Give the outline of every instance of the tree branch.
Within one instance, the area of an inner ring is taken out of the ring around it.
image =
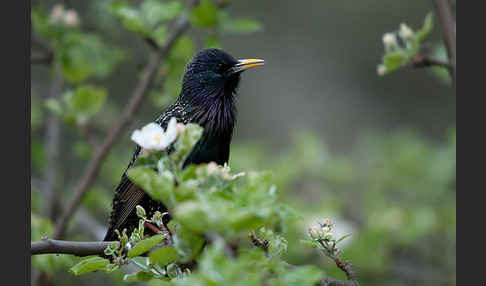
[[[358,281],[357,283],[356,277],[352,264],[348,261],[347,260],[344,264],[342,261],[339,257],[336,257],[334,260],[338,268],[339,268],[345,273],[348,280],[347,282],[352,282],[349,285],[359,286]]]
[[[455,86],[456,82],[456,26],[454,17],[452,13],[451,7],[448,0],[434,0],[434,4],[437,12],[442,29],[442,33],[444,38],[445,45],[446,45],[451,66],[450,72]]]
[[[87,242],[66,241],[60,240],[52,240],[46,238],[39,242],[31,242],[31,255],[48,254],[70,254],[82,257],[82,256],[97,255],[103,255],[106,248],[115,241]]]
[[[117,138],[121,135],[123,130],[129,123],[145,97],[154,80],[157,69],[160,65],[163,59],[165,59],[176,41],[189,27],[188,15],[183,15],[175,24],[172,34],[170,35],[166,45],[161,48],[157,52],[153,52],[151,58],[144,69],[142,78],[136,87],[130,100],[121,114],[122,116],[110,129],[109,133],[104,140],[100,148],[96,150],[95,154],[89,162],[74,191],[74,195],[62,214],[57,221],[55,227],[54,238],[58,239],[63,237],[69,220],[78,207],[82,199],[93,183],[98,174],[100,168],[104,160],[114,144]]]

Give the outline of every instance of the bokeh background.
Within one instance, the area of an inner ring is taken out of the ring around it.
[[[350,1],[284,1],[236,0],[226,9],[232,17],[254,19],[260,23],[261,30],[246,34],[220,34],[218,44],[236,58],[264,58],[265,67],[245,73],[238,92],[238,121],[233,138],[230,165],[235,170],[272,170],[281,198],[301,214],[301,219],[288,224],[287,237],[289,244],[287,258],[290,263],[301,264],[316,263],[332,276],[344,278],[330,260],[298,242],[306,236],[306,228],[318,218],[328,217],[337,222],[339,232],[352,234],[342,250],[342,256],[354,263],[361,285],[456,285],[456,219],[456,147],[455,142],[456,100],[454,87],[428,70],[406,68],[382,77],[377,75],[376,68],[383,54],[382,34],[397,29],[400,23],[406,23],[414,29],[422,26],[425,15],[434,9],[432,1]],[[120,114],[138,80],[150,49],[141,37],[126,30],[108,10],[109,1],[89,0],[85,1],[31,1],[47,14],[57,2],[78,13],[81,29],[97,34],[104,42],[123,50],[124,57],[111,73],[104,77],[87,80],[90,84],[104,87],[108,95],[102,109],[89,120],[91,135],[100,141]],[[102,239],[110,210],[113,191],[129,161],[134,144],[129,140],[131,131],[156,118],[177,95],[177,78],[163,90],[158,82],[128,128],[120,138],[104,163],[99,177],[85,199],[68,232],[69,238],[83,240]],[[58,77],[54,67],[43,64],[31,66],[32,139],[32,239],[53,227],[41,216],[45,200],[44,194],[48,153],[50,111],[45,102]],[[53,187],[61,205],[71,197],[72,189],[93,152],[75,123],[60,119],[57,139],[59,150],[55,166]],[[116,275],[95,274],[80,278],[70,275],[66,270],[71,260],[44,256],[32,260],[33,279],[40,268],[52,274],[54,285],[115,285],[121,283]],[[207,30],[192,27],[189,34],[193,42],[192,53],[205,47]],[[427,40],[433,47],[441,42],[440,28],[436,20],[432,34]],[[62,93],[77,87],[75,83],[64,82]]]

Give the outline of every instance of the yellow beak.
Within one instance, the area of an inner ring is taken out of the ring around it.
[[[264,65],[264,60],[260,59],[243,59],[238,61],[240,62],[234,66],[236,66],[244,70],[246,70],[255,67]]]

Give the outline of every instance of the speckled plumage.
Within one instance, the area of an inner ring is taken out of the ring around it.
[[[240,77],[240,73],[224,73],[239,62],[223,51],[214,49],[200,51],[188,65],[185,71],[181,93],[176,102],[169,107],[155,122],[159,124],[165,129],[170,118],[176,117],[178,122],[187,123],[196,123],[204,128],[203,135],[184,163],[184,167],[190,164],[207,163],[213,161],[221,165],[228,161],[229,157],[230,145],[233,129],[236,119],[236,110],[234,102],[234,98]],[[130,181],[126,175],[126,170],[133,166],[140,152],[141,148],[137,145],[130,162],[122,177],[120,182],[115,191],[112,211],[110,215],[109,228],[105,237],[105,241],[117,240],[115,229],[122,230],[126,227],[129,234],[138,224],[135,208],[137,204],[144,207],[149,217],[157,210],[163,212],[167,210],[162,203],[153,200],[141,189]]]

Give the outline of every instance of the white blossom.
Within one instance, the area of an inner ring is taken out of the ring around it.
[[[381,76],[383,76],[386,72],[386,67],[383,65],[381,64],[377,66],[377,74]]]
[[[385,33],[383,36],[383,40],[382,38],[385,47],[385,51],[388,51],[386,52],[393,50],[398,47],[398,44],[396,36],[394,33]]]
[[[155,123],[150,123],[145,126],[140,130],[135,130],[132,134],[131,139],[145,150],[145,152],[152,150],[164,150],[177,139],[177,121],[175,117],[170,119],[165,132],[161,126]]]
[[[64,6],[60,4],[55,4],[57,5],[54,5],[51,11],[49,18],[52,23],[58,23],[62,21],[63,21],[65,10],[64,11]]]
[[[80,20],[77,12],[73,10],[67,10],[64,14],[63,20],[65,25],[70,26],[78,26],[80,22]]]

